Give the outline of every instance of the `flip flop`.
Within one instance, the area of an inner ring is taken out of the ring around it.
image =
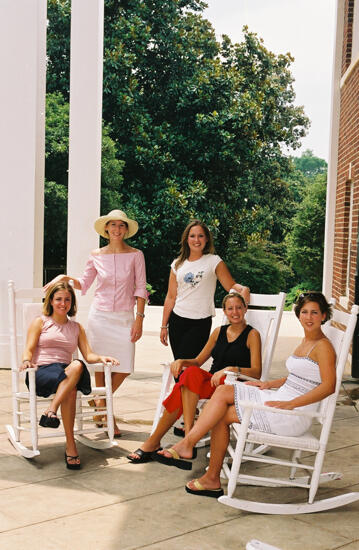
[[[56,414],[52,411],[50,410],[41,416],[39,423],[42,427],[54,428],[58,428],[59,424],[60,426],[60,421]]]
[[[194,495],[211,497],[214,498],[218,498],[224,494],[224,492],[222,488],[214,489],[205,489],[198,479],[191,480],[196,489],[197,490],[190,488],[188,484],[186,484],[185,488],[186,492],[187,492]]]
[[[167,457],[157,452],[152,453],[152,459],[160,463],[170,466],[174,466],[180,469],[187,470],[192,470],[192,463],[187,460],[195,459],[197,455],[197,450],[195,447],[193,450],[193,454],[191,459],[184,459],[180,457],[176,451],[172,448],[168,448],[167,451],[173,456]]]
[[[68,455],[65,451],[65,461],[67,468],[73,470],[77,470],[81,469],[81,462],[80,464],[76,463],[73,464],[68,462],[68,459],[78,459],[79,457],[79,455],[74,456]]]
[[[130,456],[132,455],[127,455],[127,457],[130,461],[131,462],[135,464],[140,463],[146,463],[153,460],[153,459],[152,455],[158,451],[163,449],[160,446],[156,451],[152,452],[152,451],[148,452],[144,451],[140,448],[139,448],[131,454],[137,454],[140,458],[136,459]]]
[[[185,437],[185,430],[183,428],[175,426],[173,430],[174,435],[178,437]]]

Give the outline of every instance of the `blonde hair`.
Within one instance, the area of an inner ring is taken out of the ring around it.
[[[240,299],[242,303],[245,308],[247,307],[247,305],[243,296],[236,292],[231,292],[224,296],[223,300],[222,301],[222,308],[224,311],[227,302],[228,300],[229,299],[234,297]]]

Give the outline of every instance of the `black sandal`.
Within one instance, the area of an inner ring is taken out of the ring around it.
[[[39,424],[39,425],[43,427],[54,428],[58,428],[60,424],[60,421],[55,412],[54,412],[50,410],[43,414],[40,419]]]
[[[65,451],[65,460],[67,468],[73,470],[79,470],[81,467],[81,462],[80,464],[76,463],[73,464],[68,462],[68,459],[73,460],[78,459],[79,457],[79,455],[74,456],[68,455]]]
[[[173,430],[174,435],[178,437],[185,437],[185,432],[184,428],[175,426]]]
[[[163,449],[160,447],[155,451],[151,451],[147,452],[142,450],[143,449],[139,448],[131,454],[135,454],[140,458],[134,458],[130,455],[127,455],[128,460],[133,463],[138,463],[138,464],[142,463],[146,463],[153,460],[152,456],[153,452],[156,452]]]
[[[153,460],[166,465],[170,466],[174,466],[177,468],[185,470],[192,470],[192,463],[188,461],[197,458],[197,448],[193,447],[192,458],[181,458],[174,448],[169,448],[165,449],[172,457],[168,457],[157,452],[155,452],[151,455]]]

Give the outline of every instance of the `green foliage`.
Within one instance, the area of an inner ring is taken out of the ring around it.
[[[327,170],[327,164],[325,160],[314,156],[312,150],[305,150],[300,157],[291,157],[291,172],[286,176],[285,180],[288,185],[291,194],[294,202],[294,206],[302,201],[303,195],[306,191],[307,185],[314,180],[317,175],[321,174],[325,175]]]
[[[292,161],[290,173],[286,176],[285,180],[288,186],[292,202],[291,214],[290,218],[294,215],[297,205],[302,201],[303,197],[303,192],[309,180],[302,171],[296,168],[295,167],[294,161]]]
[[[304,292],[313,291],[321,291],[321,287],[317,284],[310,281],[303,281],[293,287],[287,292],[285,304],[285,310],[291,310],[293,305],[297,300],[300,294]]]
[[[147,283],[146,284],[146,289],[148,297],[147,298],[147,303],[149,304],[151,303],[150,299],[151,295],[155,293],[156,291],[152,286],[151,284]]]
[[[68,0],[47,0],[47,13],[48,21],[47,44],[47,83],[46,87],[48,93],[60,92],[67,102],[69,98],[69,77],[70,55],[70,35],[71,13],[71,2]]]
[[[307,150],[302,153],[301,157],[293,158],[294,165],[296,169],[303,173],[305,177],[314,177],[320,174],[325,174],[327,171],[327,164],[325,160],[317,157],[313,155],[313,151]]]
[[[68,172],[67,174],[68,158],[69,136],[69,105],[60,92],[46,95],[46,121],[45,144],[45,176],[46,180],[55,182],[67,187]]]
[[[227,261],[233,275],[237,281],[245,281],[253,293],[277,293],[283,290],[286,286],[286,280],[290,274],[290,270],[276,255],[269,251],[265,243],[258,242],[250,244],[245,252],[239,252],[232,249],[232,258]]]
[[[303,193],[304,199],[298,207],[293,220],[293,226],[291,231],[286,238],[288,259],[293,269],[300,279],[312,282],[312,288],[320,287],[322,278],[325,222],[326,182],[326,175],[317,175],[313,181],[309,181]]]
[[[67,226],[67,187],[52,181],[45,181],[45,189],[44,193],[45,197],[44,228],[44,240],[45,244],[44,251],[44,264],[47,268],[54,266],[66,266]]]
[[[101,212],[106,213],[114,209],[117,209],[122,202],[122,193],[123,179],[122,172],[124,165],[124,161],[120,160],[119,161],[116,143],[110,136],[110,129],[109,125],[103,125],[102,134],[102,151],[101,174],[102,189],[101,192]]]
[[[262,41],[247,29],[242,44],[233,44],[226,36],[218,43],[212,25],[201,16],[205,4],[197,0],[105,0],[103,115],[109,138],[113,139],[110,171],[113,177],[102,177],[102,213],[114,207],[120,207],[139,221],[140,231],[130,243],[144,250],[146,256],[148,278],[158,290],[154,299],[161,304],[167,287],[169,265],[178,252],[178,240],[190,217],[201,217],[214,232],[219,253],[225,258],[229,241],[245,249],[249,235],[258,234],[261,239],[281,243],[286,231],[286,213],[292,205],[292,194],[285,179],[291,169],[291,161],[282,152],[284,147],[298,147],[308,125],[303,109],[294,105],[293,79],[290,72],[291,55],[275,55],[266,49]],[[48,89],[68,99],[69,29],[69,0],[49,0],[48,5]]]
[[[51,266],[66,266],[67,226],[67,173],[69,140],[68,136],[69,126],[69,106],[60,92],[46,95],[46,122],[45,145],[45,217],[44,230],[44,264],[47,268]]]
[[[53,266],[66,266],[67,204],[67,188],[68,182],[67,175],[69,139],[69,104],[60,92],[47,94],[46,102],[45,173],[45,202],[44,263],[46,267]],[[102,158],[101,175],[103,186],[101,197],[101,208],[107,212],[118,207],[122,200],[121,187],[123,182],[122,171],[124,162],[118,159],[116,144],[110,136],[109,126],[104,124],[102,134]]]

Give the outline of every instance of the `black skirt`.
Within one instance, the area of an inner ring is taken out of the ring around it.
[[[47,397],[56,392],[59,385],[66,377],[65,368],[69,365],[61,363],[53,363],[46,365],[42,365],[38,367],[35,374],[36,384],[36,396]],[[83,366],[82,374],[77,384],[77,390],[81,391],[85,395],[89,395],[91,392],[91,382],[90,375],[84,362],[80,360]],[[29,387],[28,372],[25,380],[28,389]]]

